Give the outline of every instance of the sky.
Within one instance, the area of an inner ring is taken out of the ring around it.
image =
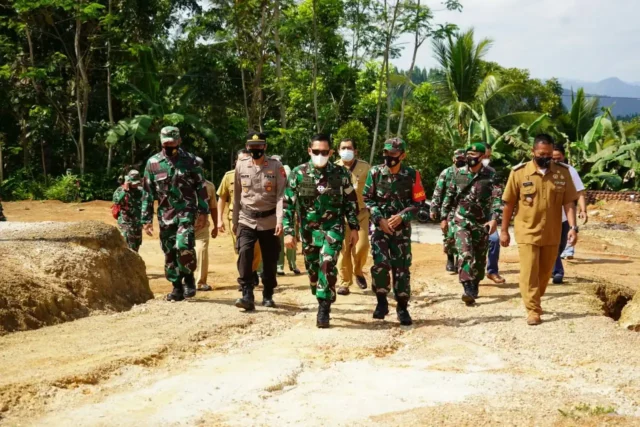
[[[462,30],[475,29],[476,39],[489,38],[493,40],[493,44],[486,58],[503,66],[529,69],[533,78],[548,78],[553,77],[595,82],[611,77],[617,77],[627,82],[640,82],[640,0],[461,0],[463,12],[449,12],[442,6],[442,0],[424,0],[435,12],[435,23],[453,22]],[[413,47],[411,35],[404,35],[398,41],[404,48],[402,56],[392,61],[398,68],[409,69]],[[429,40],[419,50],[416,65],[429,68],[436,65]]]

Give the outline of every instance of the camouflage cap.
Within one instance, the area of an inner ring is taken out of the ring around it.
[[[469,145],[467,147],[465,151],[468,153],[469,152],[476,152],[484,154],[486,152],[486,148],[484,144],[480,142],[476,142]]]
[[[125,182],[137,185],[138,184],[140,184],[141,180],[139,171],[138,171],[134,169],[130,171],[129,172],[125,178]]]
[[[162,127],[160,134],[160,139],[162,144],[167,142],[180,141],[180,132],[178,128],[173,126]]]
[[[464,157],[465,155],[465,150],[463,149],[456,149],[454,152],[454,157]]]
[[[383,150],[393,153],[400,152],[404,152],[406,149],[406,144],[404,140],[400,138],[396,137],[397,138],[392,138],[385,141],[383,148]]]
[[[264,144],[266,144],[266,136],[264,133],[254,132],[250,132],[247,136],[247,143],[248,145],[255,144],[259,145]]]

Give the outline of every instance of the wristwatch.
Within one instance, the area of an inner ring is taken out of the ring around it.
[[[571,225],[570,230],[574,230],[577,234],[579,231],[579,227],[577,226],[572,226]]]

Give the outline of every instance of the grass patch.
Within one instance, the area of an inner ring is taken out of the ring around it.
[[[570,418],[574,420],[577,420],[584,417],[594,417],[606,415],[615,414],[616,412],[615,408],[611,406],[592,406],[586,403],[582,403],[577,405],[572,409],[568,410],[558,409],[559,413],[564,417]]]

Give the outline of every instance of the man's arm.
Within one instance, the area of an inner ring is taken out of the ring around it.
[[[195,191],[197,195],[198,199],[198,213],[205,216],[210,213],[209,202],[209,195],[206,188],[205,181],[203,175],[203,171],[201,167],[198,166],[194,169],[193,174],[195,186]]]
[[[212,192],[209,196],[208,201],[213,227],[213,231],[214,229],[217,236],[218,221],[217,202],[216,194],[215,185],[211,184],[212,188]]]
[[[153,179],[153,175],[150,170],[150,164],[151,163],[147,162],[144,175],[143,182],[142,205],[142,218],[141,220],[142,224],[150,224],[153,222],[154,206],[154,202],[157,198],[157,195],[155,191],[155,187],[152,181]]]
[[[430,213],[432,220],[437,221],[440,219],[440,212],[443,192],[446,190],[445,186],[446,180],[446,176],[447,170],[443,170],[440,174],[437,180],[431,200]]]
[[[239,171],[240,166],[239,161],[236,167],[235,171],[234,188],[233,201],[229,201],[233,204],[232,227],[232,232],[237,227],[239,219],[240,203],[241,196],[242,190],[241,181]]]
[[[448,219],[449,215],[455,207],[453,202],[456,200],[457,192],[457,187],[455,177],[450,177],[447,184],[441,208],[440,217],[441,221],[445,221]]]
[[[376,191],[376,187],[374,177],[374,170],[373,168],[369,170],[363,191],[363,197],[365,205],[369,211],[371,220],[375,225],[379,224],[381,219],[384,219],[377,202]]]
[[[296,168],[289,174],[288,183],[284,191],[283,202],[283,227],[285,236],[290,236],[295,237],[296,233],[295,232],[296,224],[295,213],[298,196],[298,177],[301,176],[301,171]]]
[[[359,230],[358,211],[358,202],[356,192],[352,184],[350,172],[345,169],[345,171],[342,175],[342,185],[344,190],[343,207],[348,225],[351,230]]]
[[[283,166],[280,164],[276,179],[277,195],[276,213],[277,225],[282,226],[283,222],[284,197],[285,191],[287,185],[286,172]]]

